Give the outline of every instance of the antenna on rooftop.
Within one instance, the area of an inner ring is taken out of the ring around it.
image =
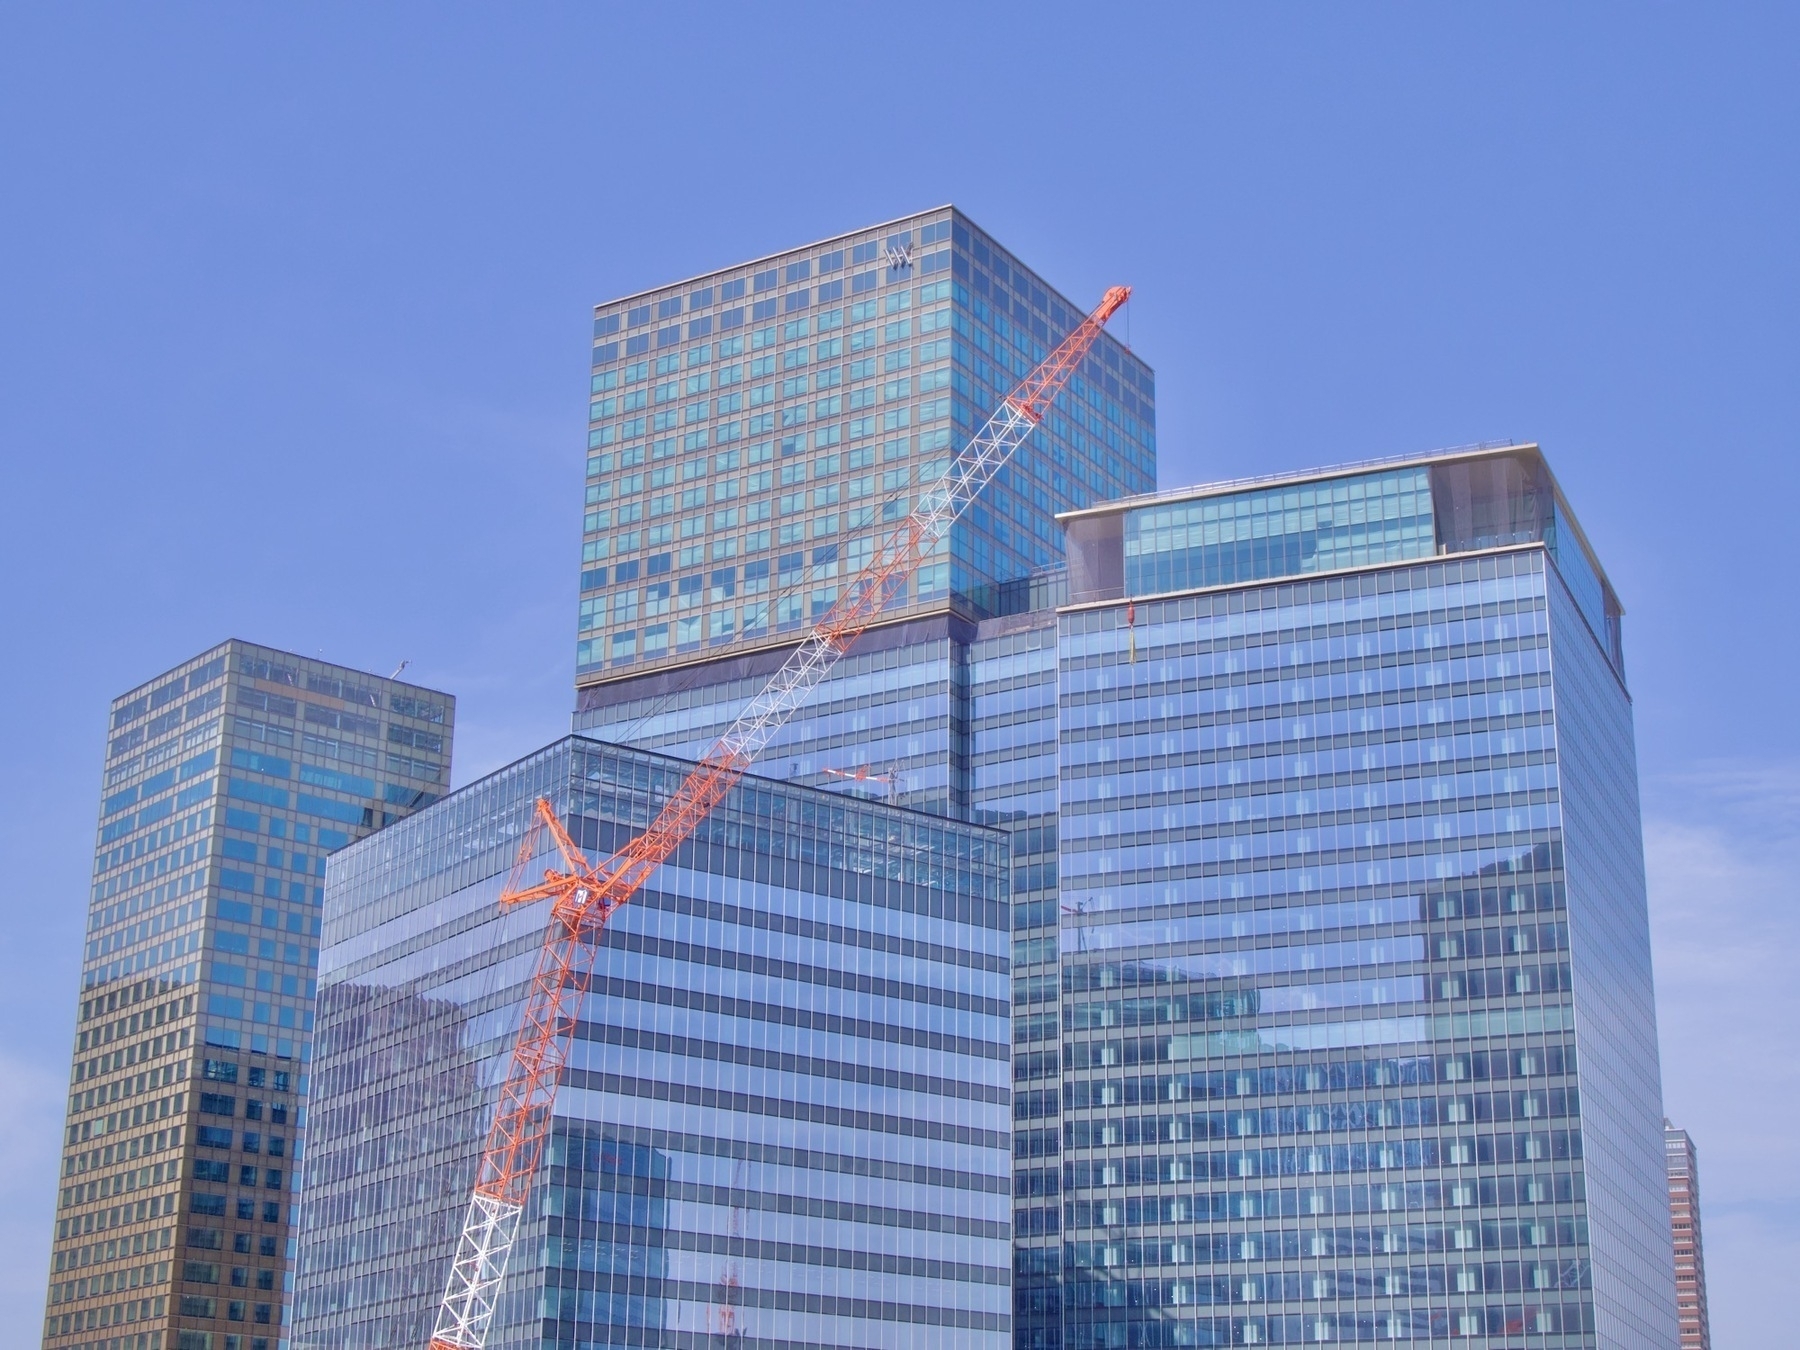
[[[388,678],[392,680],[398,678],[410,664],[410,658],[402,660]]]

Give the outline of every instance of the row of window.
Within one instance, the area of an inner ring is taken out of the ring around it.
[[[163,1260],[73,1280],[54,1282],[50,1285],[49,1302],[51,1306],[72,1300],[102,1297],[132,1289],[167,1284],[171,1273],[171,1261]]]
[[[260,1222],[281,1223],[281,1202],[267,1201],[260,1202],[245,1196],[238,1196],[235,1201],[235,1217],[241,1221],[257,1221],[260,1211]],[[190,1212],[197,1215],[215,1217],[226,1217],[228,1196],[197,1192],[190,1196]],[[190,1230],[188,1246],[202,1246],[206,1244],[194,1241],[197,1233],[212,1233],[218,1230]],[[276,1177],[275,1186],[280,1186],[279,1173],[272,1173]]]
[[[955,380],[947,367],[912,375],[903,373],[949,359],[954,351],[950,338],[939,338],[915,346],[895,348],[881,354],[838,364],[842,344],[837,338],[809,349],[803,345],[783,351],[779,370],[803,373],[781,376],[777,394],[777,358],[772,354],[646,385],[647,363],[595,374],[591,379],[590,424],[687,399],[679,423],[691,424],[775,403],[853,385],[850,410],[903,400],[955,386],[968,395],[968,381]],[[921,332],[934,331],[947,325],[942,313],[921,317]],[[690,367],[711,359],[710,347],[689,350],[685,364]],[[742,349],[741,339],[722,345],[721,356],[737,355]],[[770,382],[729,393],[722,392],[764,378]],[[622,373],[626,386],[639,382],[644,387],[617,393]],[[669,430],[678,424],[672,416],[652,429]],[[881,379],[878,399],[873,381]]]
[[[235,1254],[250,1255],[255,1246],[255,1254],[264,1257],[273,1257],[279,1254],[279,1238],[269,1234],[258,1235],[246,1232],[231,1233],[232,1243],[231,1249]],[[190,1248],[201,1250],[224,1250],[225,1232],[212,1228],[190,1228],[186,1245]],[[264,1222],[279,1222],[278,1202],[265,1202]],[[273,1209],[275,1217],[268,1217]]]
[[[277,1272],[269,1268],[230,1267],[226,1278],[232,1287],[249,1288],[254,1280],[254,1288],[271,1291],[278,1286]],[[188,1260],[183,1262],[182,1279],[186,1283],[221,1284],[221,1266],[215,1262]]]
[[[324,729],[374,739],[380,739],[383,723],[378,719],[250,688],[240,688],[236,697],[237,706],[268,716],[296,719]],[[445,736],[442,732],[389,721],[386,725],[386,739],[393,744],[413,747],[436,754],[442,754]]]
[[[244,1301],[224,1300],[224,1316],[231,1321],[245,1321],[248,1313],[248,1320],[260,1324],[269,1324],[273,1321],[272,1303],[260,1303],[248,1304]],[[208,1296],[182,1295],[179,1304],[179,1314],[185,1318],[214,1318],[219,1316],[221,1300]]]
[[[159,739],[187,723],[196,722],[221,705],[223,700],[223,688],[215,687],[193,699],[183,706],[158,715],[139,725],[126,730],[108,741],[108,763],[144,744]],[[184,736],[181,743],[185,746],[188,738]],[[115,781],[109,772],[109,781]]]
[[[80,1245],[61,1247],[54,1253],[52,1271],[58,1273],[134,1258],[170,1247],[174,1239],[174,1228],[167,1228],[101,1240]],[[146,1268],[140,1268],[136,1280],[125,1271],[111,1271],[91,1276],[88,1294],[111,1292],[150,1281]]]

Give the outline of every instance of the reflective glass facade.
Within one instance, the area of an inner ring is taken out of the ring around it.
[[[1064,1332],[1070,1346],[1463,1338],[1491,1344],[1672,1345],[1651,1160],[1659,1092],[1627,695],[1542,549],[1527,549],[1293,584],[1135,603],[1063,615],[1060,838],[1065,1059]]]
[[[914,746],[927,759],[947,744],[967,771],[967,814],[1013,831],[1015,1341],[1024,1348],[1446,1339],[1491,1345],[1668,1346],[1674,1339],[1660,1194],[1659,1091],[1629,696],[1624,685],[1619,606],[1535,447],[1519,446],[1124,502],[1069,518],[1069,597],[950,633],[963,738]],[[858,671],[857,723],[842,727],[843,692],[829,683],[787,729],[799,772],[859,762],[858,728],[878,746],[908,719],[886,695],[938,659],[929,644],[897,642]],[[676,715],[649,696],[582,714],[612,735],[711,735],[758,681],[688,681]]]
[[[448,784],[455,701],[440,693],[233,640],[113,701],[44,1337],[57,1350],[271,1350],[284,1333],[289,1237],[312,1050],[314,988],[326,859],[333,851],[440,796]]]
[[[990,830],[754,778],[741,785],[608,928],[560,1097],[556,1125],[489,1346],[630,1345],[1004,1346],[1009,1340],[1009,1007],[1005,838]],[[541,906],[501,915],[494,902],[539,794],[550,798],[586,850],[603,854],[637,831],[689,767],[680,761],[572,737],[473,785],[344,856],[329,885],[294,1341],[339,1348],[422,1344],[429,1332],[545,918]]]
[[[939,208],[596,307],[577,661],[578,684],[787,642],[834,602],[840,584],[867,559],[875,530],[900,520],[1012,386],[1079,322],[1090,302],[1065,298],[952,207]],[[1059,559],[1063,541],[1052,514],[1155,487],[1154,382],[1150,368],[1105,334],[1042,426],[895,600],[895,617],[951,610],[975,617],[1004,609],[1003,591]]]
[[[1659,1190],[1660,1093],[1629,696],[1623,682],[1618,605],[1534,447],[1512,447],[1353,474],[1313,476],[1092,512],[1071,521],[1075,594],[1106,600],[1062,613],[1059,730],[1063,1137],[1062,1342],[1072,1347],[1454,1339],[1495,1345],[1668,1346],[1675,1342]]]
[[[885,626],[866,634],[762,753],[762,770],[781,779],[953,817],[966,818],[968,807],[967,644],[976,626],[954,615],[942,615]],[[786,653],[776,649],[709,666],[698,679],[692,669],[613,683],[584,691],[574,729],[602,738],[693,758],[703,755],[740,709],[763,687]]]
[[[1450,451],[1360,473],[1336,471],[1282,478],[1266,486],[1237,483],[1207,486],[1065,514],[1071,566],[1070,593],[1076,601],[1136,597],[1367,567],[1372,565],[1531,543],[1546,545],[1575,601],[1616,667],[1623,669],[1619,606],[1536,445],[1519,445],[1469,451]]]
[[[1435,552],[1429,471],[1416,466],[1389,472],[1322,480],[1315,483],[1208,497],[1127,512],[1123,548],[1126,592],[1135,595],[1211,587],[1299,573],[1331,570],[1429,556]]]

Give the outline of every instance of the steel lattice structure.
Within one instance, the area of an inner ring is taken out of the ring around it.
[[[545,1141],[577,1016],[606,921],[698,827],[744,775],[773,736],[863,633],[1044,417],[1111,317],[1130,297],[1129,287],[1113,287],[1094,310],[1010,393],[904,521],[878,540],[868,563],[674,792],[643,833],[598,865],[588,862],[543,798],[500,900],[507,907],[551,898],[550,919],[430,1345],[431,1350],[482,1350]],[[545,832],[561,861],[534,884],[521,884]]]

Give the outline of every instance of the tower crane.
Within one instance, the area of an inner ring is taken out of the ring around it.
[[[1017,385],[902,522],[877,540],[867,563],[659,810],[644,832],[598,864],[589,861],[570,837],[549,802],[541,798],[499,902],[505,907],[551,899],[548,925],[430,1343],[430,1350],[482,1350],[546,1139],[581,1000],[588,987],[601,935],[610,916],[635,896],[656,869],[691,836],[746,772],[774,735],[904,586],[958,518],[1043,419],[1114,313],[1130,298],[1130,287],[1114,287],[1079,325]],[[527,885],[528,866],[546,832],[561,863]]]
[[[896,779],[896,775],[891,768],[888,772],[879,774],[871,773],[869,764],[859,765],[855,770],[846,770],[828,767],[823,770],[826,774],[846,782],[861,784],[876,783],[883,785],[887,801],[892,801]]]

